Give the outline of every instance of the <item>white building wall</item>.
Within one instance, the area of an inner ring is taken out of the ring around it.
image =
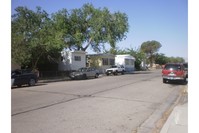
[[[81,67],[86,67],[86,52],[82,51],[71,51],[63,50],[61,53],[61,55],[63,58],[62,62],[60,58],[60,60],[58,69],[60,70],[58,71],[67,71],[76,70],[80,68]],[[79,60],[74,60],[76,59],[81,59]]]
[[[76,70],[82,67],[86,67],[86,52],[82,51],[75,51],[71,53],[71,58],[72,56],[71,61],[71,70]],[[78,57],[80,57],[80,60],[75,60],[77,59],[74,59]]]

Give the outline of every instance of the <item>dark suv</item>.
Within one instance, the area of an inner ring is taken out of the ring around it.
[[[163,84],[164,83],[166,83],[168,81],[182,81],[183,83],[187,83],[186,82],[187,71],[185,69],[183,64],[179,63],[169,63],[167,64],[166,64],[162,71]]]
[[[20,87],[22,85],[29,84],[27,85],[32,86],[36,84],[38,80],[38,78],[36,74],[32,72],[30,71],[32,70],[21,69],[23,70],[19,69],[15,69],[17,70],[13,70],[11,73],[11,84],[12,88],[14,86]]]

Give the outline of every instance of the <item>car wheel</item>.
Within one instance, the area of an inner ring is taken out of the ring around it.
[[[186,85],[188,83],[186,77],[183,81],[183,84]]]
[[[71,78],[73,77],[70,77],[71,80],[75,80],[75,77]]]
[[[95,78],[98,78],[99,76],[98,72],[97,74],[96,72]]]
[[[121,74],[124,75],[124,71],[122,71]]]
[[[20,84],[18,85],[17,86],[17,87],[21,87],[23,85]]]
[[[116,71],[115,70],[114,75],[118,75],[118,72]]]
[[[166,79],[163,79],[163,83],[166,83]]]
[[[34,86],[36,82],[35,79],[31,78],[29,82],[29,86]]]

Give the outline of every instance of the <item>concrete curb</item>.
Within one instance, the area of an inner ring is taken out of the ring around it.
[[[172,112],[168,118],[166,122],[161,130],[161,132],[159,133],[188,133],[188,86],[187,86],[183,89],[182,94],[182,98],[180,100],[180,104],[174,108]]]
[[[188,133],[188,115],[187,117],[188,111],[188,105],[187,103],[183,105],[176,106],[167,120],[160,133]]]
[[[61,78],[49,79],[44,79],[38,80],[38,85],[40,83],[44,83],[57,82],[65,81],[69,81],[72,80],[68,77],[63,77],[65,78]],[[105,76],[101,74],[100,73],[99,78],[103,76]]]
[[[65,81],[69,81],[71,79],[68,77],[66,78],[62,78],[52,79],[48,79],[38,80],[38,84],[41,83],[45,83],[56,82]]]
[[[163,104],[151,114],[151,116],[140,125],[134,133],[159,133],[173,109],[179,102],[182,96],[182,89],[177,89],[173,91],[169,97],[167,97],[167,98]],[[173,95],[176,95],[176,98],[173,97]]]

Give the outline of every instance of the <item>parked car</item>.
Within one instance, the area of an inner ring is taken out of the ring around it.
[[[21,69],[18,69],[11,71],[11,84],[12,88],[14,86],[21,87],[22,85],[26,85],[26,84],[30,86],[33,86],[37,83],[38,79],[37,75],[34,73],[30,71],[32,70]]]
[[[111,74],[117,75],[119,73],[124,74],[125,70],[124,66],[118,66],[114,65],[110,67],[111,68],[106,69],[106,74],[107,76]]]
[[[85,79],[93,77],[94,78],[98,78],[99,76],[99,71],[96,69],[92,67],[84,67],[80,68],[76,71],[69,74],[69,77],[72,79]]]
[[[180,81],[184,83],[186,82],[186,78],[187,72],[186,72],[184,67],[183,64],[179,63],[170,63],[166,64],[162,70],[162,74],[163,82],[164,83],[171,81]]]

